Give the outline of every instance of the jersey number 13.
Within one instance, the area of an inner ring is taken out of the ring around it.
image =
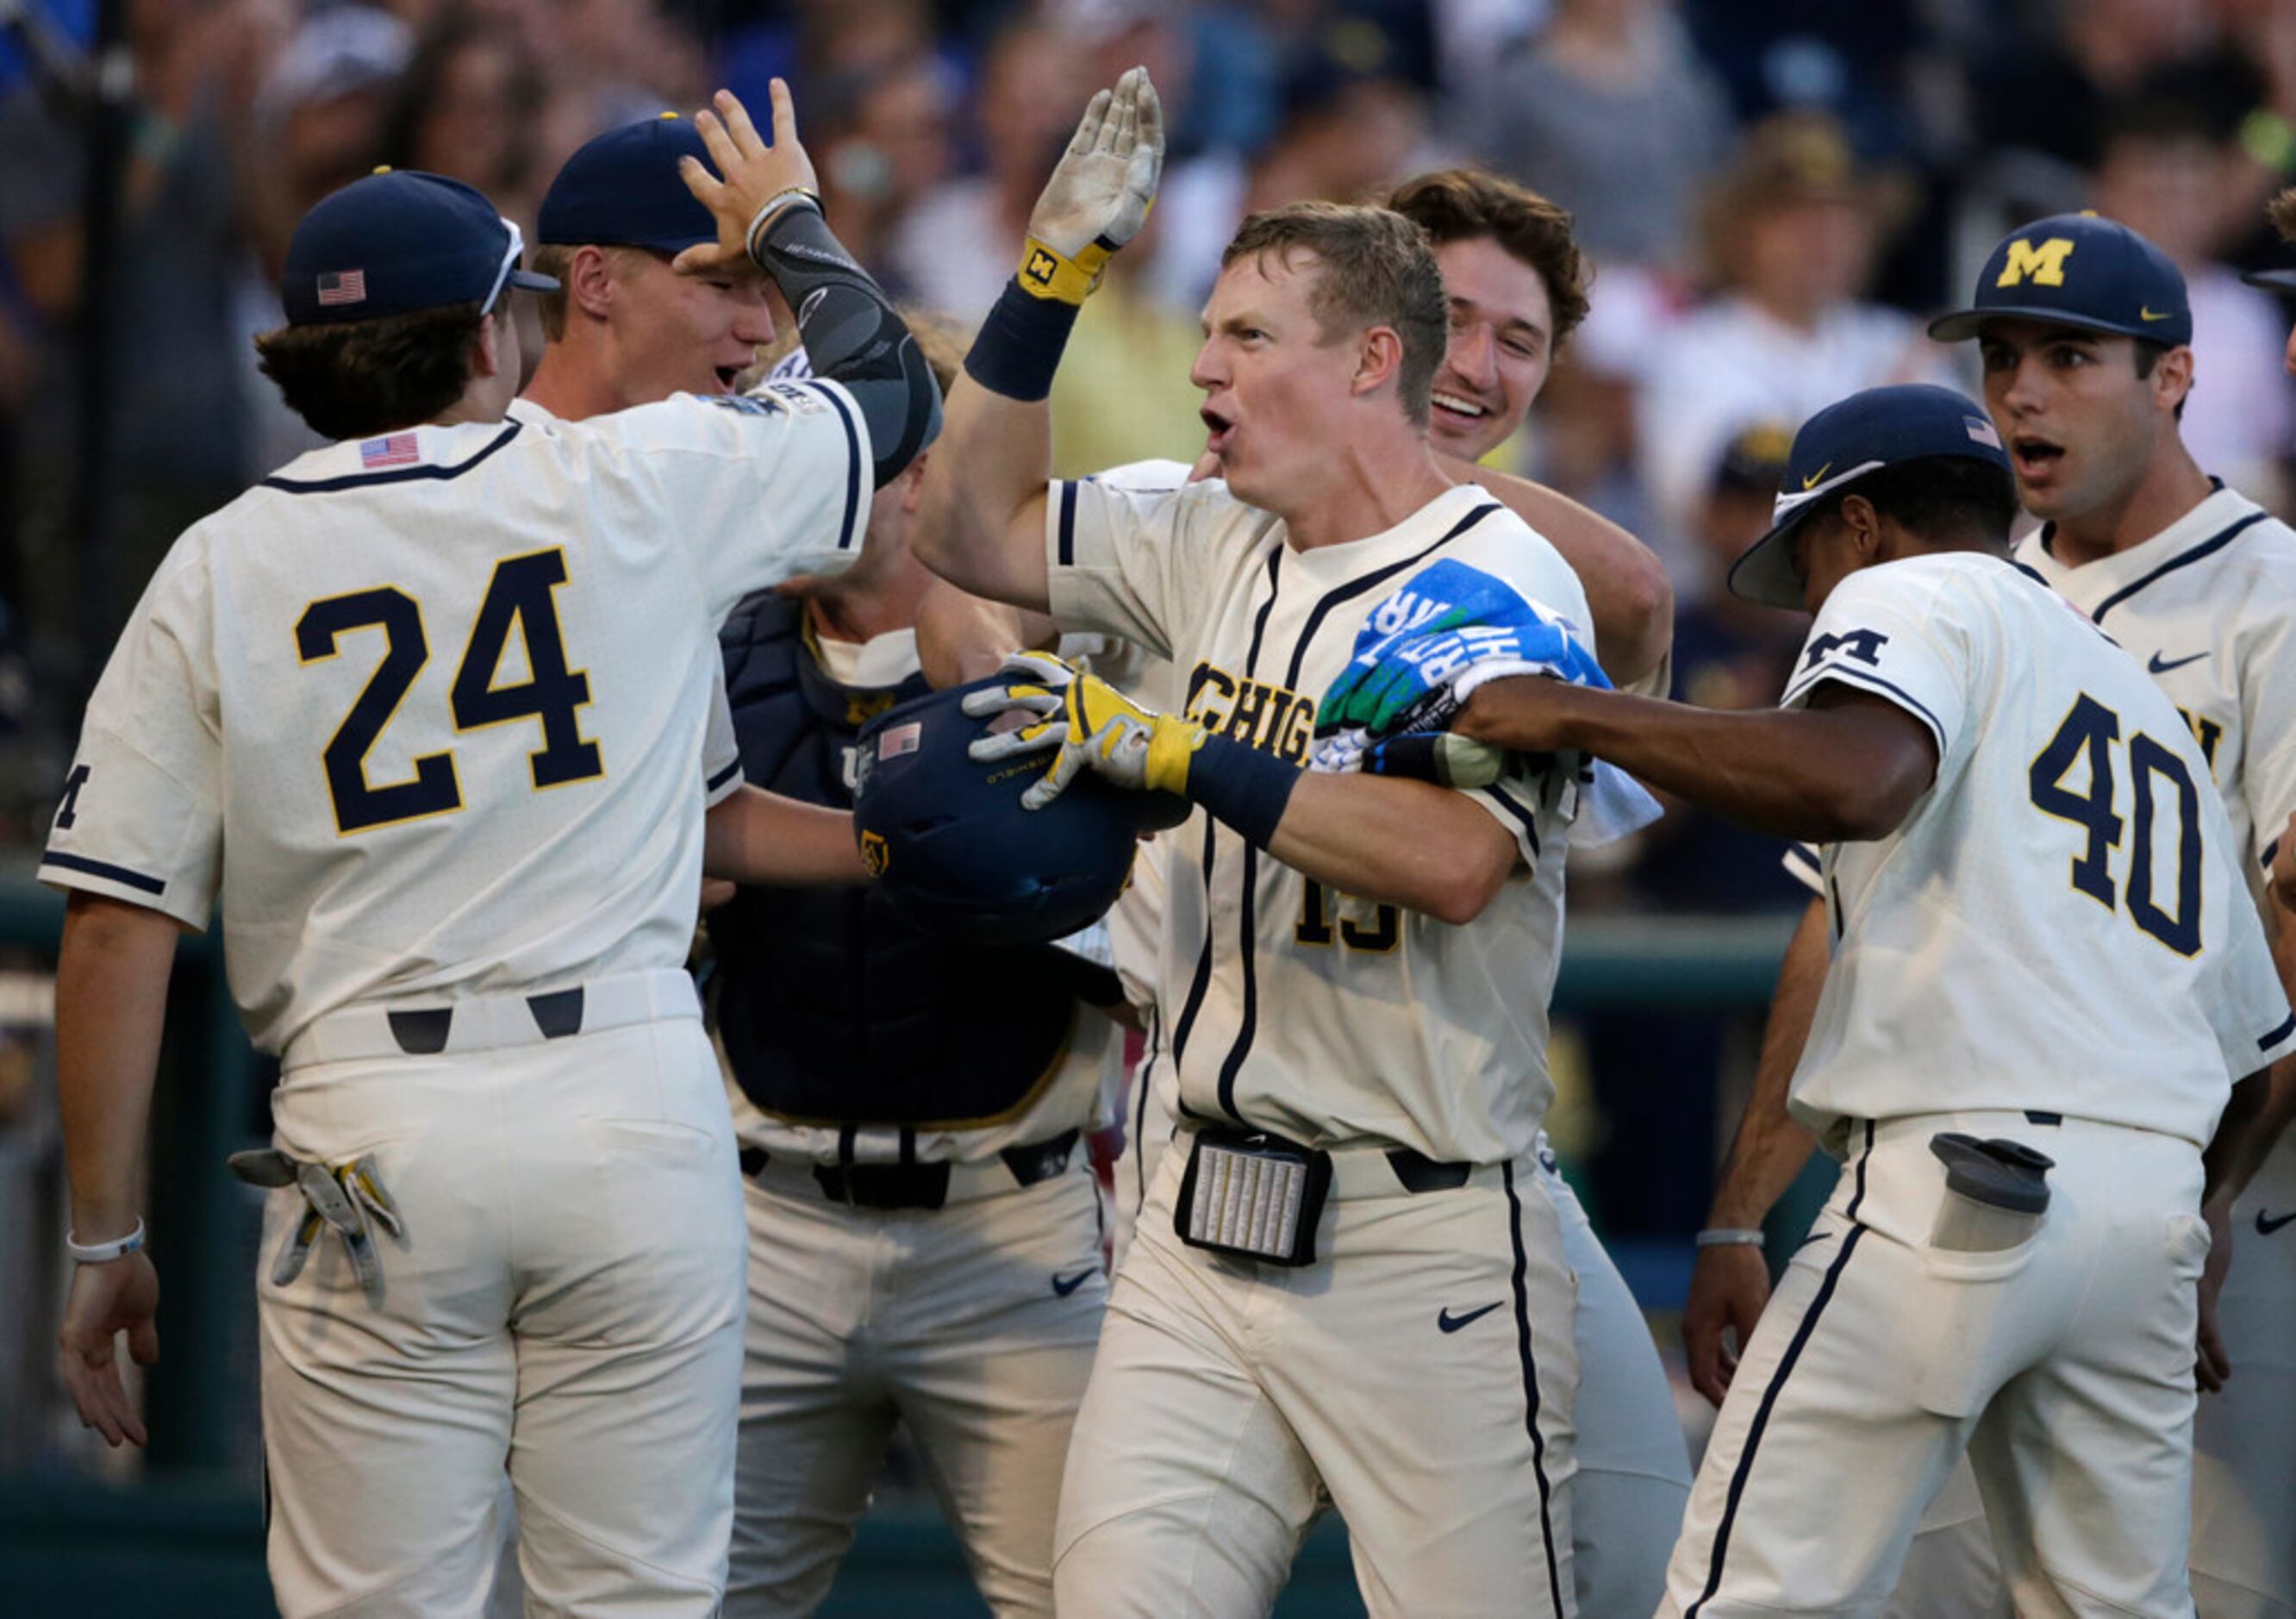
[[[568,577],[562,551],[554,549],[503,560],[496,565],[449,694],[455,727],[461,732],[529,718],[538,722],[542,746],[529,756],[532,785],[537,791],[603,775],[599,748],[578,734],[578,711],[591,700],[586,673],[569,669],[553,593]],[[380,785],[368,781],[365,761],[430,655],[419,606],[405,591],[385,586],[325,598],[308,606],[296,625],[298,652],[306,664],[337,656],[339,637],[350,631],[378,627],[384,632],[385,653],[324,751],[322,759],[339,828],[345,835],[390,824],[460,810],[463,801],[451,750],[418,756],[410,779]],[[513,629],[525,647],[529,678],[512,686],[494,684]]]

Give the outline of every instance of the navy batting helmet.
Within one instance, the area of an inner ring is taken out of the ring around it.
[[[1021,794],[1050,764],[1048,753],[983,763],[969,757],[968,745],[986,733],[987,723],[960,711],[965,694],[1008,684],[1008,677],[996,676],[904,703],[872,721],[858,736],[854,825],[865,861],[898,911],[922,931],[953,942],[1007,946],[1049,941],[1086,926],[1105,913],[1124,887],[1150,799],[1168,795],[1130,793],[1086,771],[1051,804],[1033,812],[1021,808]]]

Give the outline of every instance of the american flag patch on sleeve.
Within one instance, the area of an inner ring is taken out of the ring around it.
[[[363,466],[370,470],[414,464],[421,460],[418,436],[413,431],[361,441],[360,455]]]
[[[316,301],[322,307],[349,305],[363,302],[366,296],[363,268],[337,273],[321,273],[316,279]]]

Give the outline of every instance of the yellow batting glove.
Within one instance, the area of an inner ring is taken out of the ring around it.
[[[1208,736],[1201,725],[1145,709],[1104,681],[1048,654],[1028,653],[1009,655],[1001,670],[1013,683],[973,694],[962,704],[965,712],[980,717],[1017,709],[1038,717],[1032,723],[972,743],[971,756],[987,761],[1057,748],[1058,752],[1045,776],[1029,788],[1021,799],[1026,809],[1040,809],[1052,801],[1087,767],[1119,785],[1136,791],[1160,790],[1185,794],[1191,761]]]

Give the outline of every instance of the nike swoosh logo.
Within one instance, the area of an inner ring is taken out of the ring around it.
[[[1063,1297],[1070,1295],[1097,1271],[1097,1267],[1090,1267],[1070,1277],[1053,1276],[1051,1283],[1053,1290],[1056,1295]]]
[[[1813,489],[1824,476],[1831,464],[1829,461],[1802,481],[1802,489],[1806,492]]]
[[[2209,654],[2205,652],[2172,661],[2165,661],[2158,652],[2152,654],[2147,665],[2149,672],[2157,676],[2206,658]]]
[[[1494,1303],[1462,1315],[1455,1316],[1446,1307],[1439,1312],[1439,1329],[1445,1334],[1454,1333],[1500,1307],[1500,1303]]]
[[[2140,318],[2146,322],[2156,322],[2172,319],[2174,312],[2163,313],[2152,312],[2149,308],[2140,307]]]
[[[2268,1219],[2264,1211],[2259,1209],[2256,1214],[2255,1228],[2259,1236],[2268,1236],[2296,1220],[2296,1212],[2292,1212],[2274,1219]]]

